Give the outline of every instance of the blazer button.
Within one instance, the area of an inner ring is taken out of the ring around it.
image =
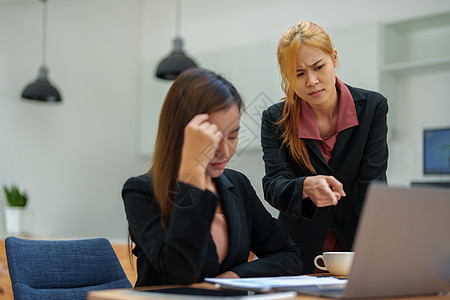
[[[332,214],[335,212],[335,207],[331,206],[329,208],[328,206],[328,211],[331,215]]]

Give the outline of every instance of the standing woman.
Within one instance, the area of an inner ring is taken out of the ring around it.
[[[263,112],[261,137],[266,174],[263,179],[263,186],[265,198],[269,203],[280,211],[279,220],[281,225],[301,248],[304,265],[302,273],[306,274],[314,271],[313,258],[325,251],[351,251],[353,241],[367,188],[370,182],[376,180],[386,181],[386,173],[388,156],[386,119],[388,110],[387,100],[379,93],[349,86],[341,82],[335,75],[335,68],[338,62],[338,56],[328,35],[320,26],[309,22],[302,22],[291,27],[282,35],[277,48],[277,55],[282,81],[282,87],[286,96],[282,102],[273,105]]]
[[[240,277],[296,275],[301,272],[302,262],[299,248],[280,227],[278,221],[269,214],[257,196],[248,179],[242,173],[224,168],[236,150],[238,137],[240,113],[242,104],[240,96],[232,85],[222,77],[210,71],[199,69],[189,69],[178,76],[169,90],[161,111],[152,166],[148,173],[130,179],[125,183],[122,193],[131,238],[135,245],[133,253],[137,258],[137,286],[191,283],[200,281],[205,277]],[[259,259],[247,262],[251,250]]]

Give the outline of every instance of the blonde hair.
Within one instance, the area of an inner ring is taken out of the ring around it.
[[[292,156],[299,164],[305,167],[314,174],[317,174],[310,161],[305,142],[298,138],[299,119],[301,106],[300,99],[295,91],[297,57],[298,51],[301,44],[308,45],[319,49],[332,56],[334,49],[333,44],[329,36],[319,25],[309,22],[302,22],[289,28],[282,34],[277,47],[277,57],[282,80],[281,85],[286,97],[281,100],[285,100],[283,118],[277,122],[277,125],[285,127],[282,136],[283,140],[282,144],[289,148]]]

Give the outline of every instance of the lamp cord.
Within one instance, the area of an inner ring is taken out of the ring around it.
[[[176,8],[175,25],[175,37],[180,37],[181,35],[181,0],[176,0]]]
[[[45,66],[46,64],[46,53],[47,33],[47,0],[41,0],[43,3],[43,9],[42,28],[42,65]]]

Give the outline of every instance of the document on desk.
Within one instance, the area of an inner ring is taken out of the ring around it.
[[[265,277],[239,278],[205,278],[204,281],[216,284],[217,287],[247,289],[266,291],[278,288],[284,288],[304,286],[322,286],[326,287],[335,286],[344,287],[347,283],[347,279],[338,278],[326,276],[326,277],[303,275],[298,276]]]

